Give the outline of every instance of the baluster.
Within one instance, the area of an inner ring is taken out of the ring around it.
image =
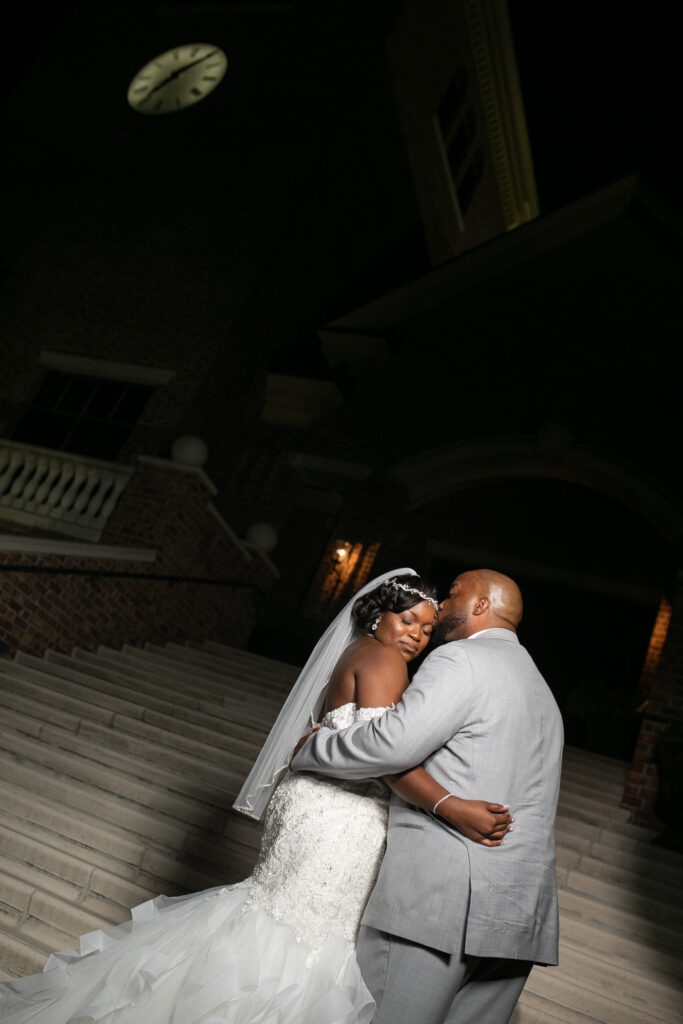
[[[0,478],[10,462],[13,453],[14,452],[4,445],[0,449]]]
[[[85,466],[80,463],[73,463],[73,475],[69,484],[58,503],[53,511],[52,515],[65,519],[73,520],[74,516],[71,514],[75,500],[86,477],[87,472]]]
[[[111,491],[103,505],[99,514],[93,519],[101,528],[105,525],[115,506],[120,495],[128,482],[128,475],[120,474],[122,475],[114,477],[113,486]]]
[[[77,466],[64,460],[60,466],[60,471],[54,485],[47,496],[46,504],[49,517],[56,517],[61,518],[63,501],[65,493],[70,486],[77,470]]]
[[[10,486],[16,472],[18,466],[20,466],[24,458],[24,451],[13,451],[10,456],[9,463],[0,477],[0,494],[5,500],[4,504],[8,504],[11,499],[11,493],[9,493]]]
[[[73,505],[73,513],[78,515],[79,519],[86,517],[89,504],[93,496],[97,494],[97,488],[101,481],[102,477],[102,471],[96,468],[92,467],[88,469],[85,483],[77,497]]]
[[[41,510],[46,504],[56,478],[61,472],[63,468],[63,464],[61,460],[57,458],[51,457],[48,460],[48,470],[47,474],[35,493],[35,497],[34,502],[37,509]]]
[[[38,455],[35,461],[35,470],[31,478],[27,483],[24,489],[23,495],[24,499],[24,508],[27,510],[35,508],[35,502],[34,498],[39,486],[44,479],[48,468],[48,461],[47,457],[43,455]]]
[[[15,478],[11,485],[9,493],[12,497],[11,506],[15,508],[19,508],[23,507],[24,501],[24,489],[31,479],[34,473],[36,464],[36,456],[30,452],[26,452],[24,458],[24,464],[17,476]]]
[[[106,471],[101,474],[100,487],[93,495],[87,509],[86,518],[88,522],[93,522],[96,518],[106,498],[109,494],[116,477],[111,471]]]

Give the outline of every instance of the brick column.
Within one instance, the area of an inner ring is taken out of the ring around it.
[[[402,485],[376,472],[372,477],[359,483],[347,496],[338,521],[325,550],[304,602],[304,613],[311,618],[329,619],[371,577],[376,557],[383,541],[387,538],[392,538],[408,503],[407,491]],[[334,551],[343,541],[349,546],[349,556],[342,566],[334,566]]]
[[[659,738],[676,723],[683,723],[683,571],[679,571],[669,626],[656,669],[646,661],[645,672],[649,674],[642,711],[643,719],[623,797],[623,805],[633,810],[632,822],[649,827],[661,827],[655,812],[655,805],[658,789],[658,773],[656,759],[656,749]]]

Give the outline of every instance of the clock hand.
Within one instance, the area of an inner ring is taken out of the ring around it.
[[[216,49],[206,54],[202,57],[196,60],[182,66],[174,71],[166,78],[155,86],[144,98],[140,100],[140,106],[148,100],[156,93],[178,77],[183,73],[188,70],[216,55],[219,51]]]

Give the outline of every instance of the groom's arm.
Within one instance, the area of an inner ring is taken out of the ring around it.
[[[474,687],[469,661],[459,644],[448,644],[434,652],[427,658],[395,709],[365,723],[357,723],[345,730],[337,731],[321,728],[304,745],[292,761],[292,769],[314,771],[320,774],[359,779],[399,773],[423,762],[426,757],[445,743],[462,727],[472,706]]]

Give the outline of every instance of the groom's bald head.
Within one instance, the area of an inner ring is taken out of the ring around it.
[[[441,612],[437,633],[442,641],[464,639],[480,630],[496,627],[515,631],[522,618],[523,604],[520,589],[511,578],[497,571],[486,569],[478,569],[462,573],[452,584],[448,598],[441,605]]]
[[[507,627],[515,630],[521,621],[523,612],[523,604],[521,592],[517,584],[509,577],[497,571],[486,569],[481,569],[465,575],[471,575],[475,577],[475,585],[480,595],[488,597],[490,611],[501,623],[505,623]]]

